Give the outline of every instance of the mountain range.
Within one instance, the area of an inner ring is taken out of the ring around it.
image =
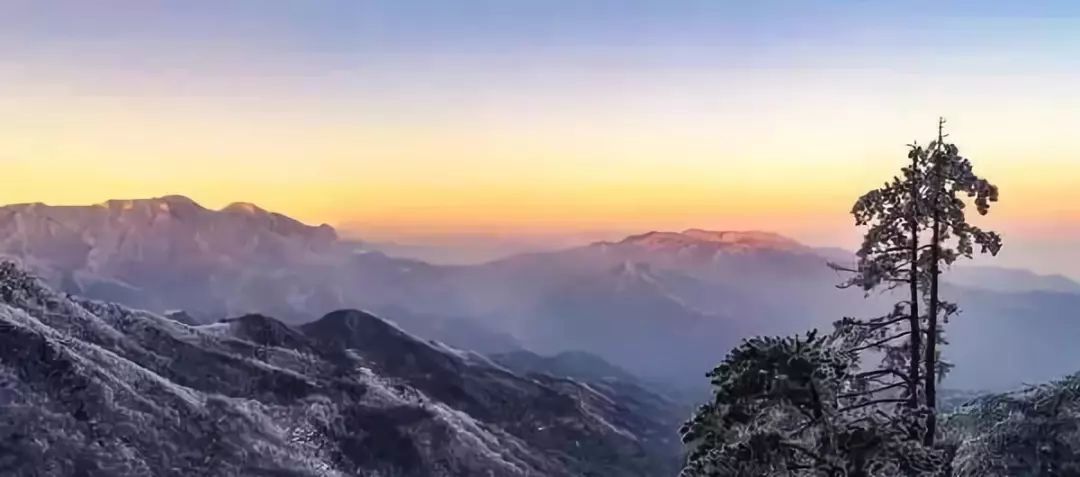
[[[37,203],[0,207],[0,254],[17,260],[59,290],[160,313],[181,311],[193,322],[203,323],[254,313],[278,317],[290,324],[304,323],[337,309],[358,308],[386,317],[413,334],[493,356],[525,350],[543,357],[584,350],[663,388],[669,394],[702,392],[707,383],[703,375],[734,345],[749,335],[794,333],[813,327],[827,327],[842,316],[865,316],[889,310],[889,297],[835,287],[845,278],[827,266],[827,262],[853,259],[847,251],[809,247],[792,239],[768,232],[712,231],[652,232],[548,252],[522,254],[480,264],[447,266],[388,255],[357,242],[341,240],[330,226],[308,226],[249,204],[234,204],[219,210],[207,209],[184,197],[172,196],[79,207],[51,207]],[[946,329],[951,341],[945,356],[957,365],[945,383],[952,388],[1001,389],[1071,373],[1080,363],[1080,352],[1046,345],[1076,342],[1080,333],[1074,310],[1080,309],[1080,286],[1065,277],[1044,277],[1025,271],[986,267],[958,268],[947,273],[944,295],[965,309]]]
[[[554,376],[537,369],[521,374],[484,356],[420,339],[373,315],[358,310],[339,310],[295,327],[263,315],[250,314],[194,327],[154,313],[54,292],[9,262],[0,266],[0,468],[0,474],[15,476],[348,476],[656,476],[673,474],[679,467],[678,418],[665,398],[614,378],[603,382]]]

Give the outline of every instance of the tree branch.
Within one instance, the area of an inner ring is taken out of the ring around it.
[[[842,271],[846,272],[857,273],[859,270],[848,267],[843,266],[833,262],[827,262],[827,266],[832,269],[838,271]]]
[[[867,401],[850,406],[838,409],[838,412],[845,412],[873,405],[893,403],[904,403],[909,402],[909,398],[889,398],[885,399],[880,399]]]
[[[883,322],[868,321],[870,322],[852,322],[853,325],[858,326],[869,328],[869,331],[871,331],[894,324],[904,321],[908,321],[909,317],[905,315],[901,315],[897,317]]]
[[[885,375],[892,375],[897,377],[905,382],[910,382],[911,380],[910,376],[898,370],[891,368],[886,368],[859,373],[853,376],[857,379],[861,379]]]
[[[911,248],[909,247],[891,247],[884,249],[876,250],[872,250],[873,253],[889,253],[906,252],[910,252]],[[929,244],[917,247],[917,250],[921,250],[928,249]]]
[[[892,384],[877,388],[858,392],[849,393],[838,395],[839,398],[851,398],[868,395],[907,385],[909,383],[903,382],[898,382]]]
[[[858,347],[853,348],[846,351],[853,352],[857,352],[877,347],[888,342],[911,334],[911,331],[906,331],[895,335],[890,336],[874,342]]]

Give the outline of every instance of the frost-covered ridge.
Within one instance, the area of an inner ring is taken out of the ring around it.
[[[423,341],[368,313],[343,309],[296,329],[263,315],[247,315],[212,325],[191,326],[156,314],[54,292],[18,268],[5,261],[0,264],[0,447],[10,457],[0,461],[0,475],[68,476],[80,471],[109,476],[252,475],[324,476],[369,475],[422,476],[480,475],[485,476],[667,475],[673,467],[676,455],[661,453],[654,436],[665,425],[634,414],[604,394],[574,381],[522,376],[467,353]]]

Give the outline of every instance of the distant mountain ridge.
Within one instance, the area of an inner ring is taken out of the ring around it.
[[[19,251],[44,261],[72,267],[79,266],[95,271],[109,266],[108,260],[118,254],[131,254],[141,260],[167,262],[181,260],[292,259],[301,253],[325,251],[337,242],[337,234],[330,225],[309,226],[283,215],[267,211],[249,203],[237,202],[218,210],[208,209],[183,196],[172,195],[152,199],[112,200],[90,206],[50,206],[39,203],[0,206],[0,250],[10,253]]]
[[[681,232],[672,232],[654,231],[638,235],[630,236],[618,242],[598,242],[593,246],[631,245],[661,250],[676,250],[687,247],[710,247],[714,250],[722,250],[729,253],[740,251],[765,250],[804,250],[808,248],[794,240],[772,232],[754,231],[712,231],[700,229],[688,229]]]
[[[1080,293],[1080,283],[1062,275],[1056,274],[1044,275],[1021,269],[985,266],[959,266],[950,270],[947,278],[950,283],[962,286],[1000,292],[1037,292],[1035,291],[1066,293]]]
[[[249,279],[254,274],[275,274],[291,268],[332,263],[341,253],[336,232],[328,225],[308,226],[286,216],[268,211],[248,203],[233,203],[219,210],[208,209],[183,196],[172,195],[152,199],[114,200],[91,206],[52,206],[36,203],[0,207],[0,254],[20,261],[53,284],[71,292],[120,301],[155,310],[186,308],[197,300],[207,300],[218,287],[230,288]],[[193,311],[220,316],[231,310],[223,303]]]
[[[808,247],[782,235],[759,231],[656,231],[554,251],[521,254],[477,265],[439,266],[368,250],[360,243],[340,240],[330,226],[313,227],[243,202],[212,211],[178,195],[154,199],[110,202],[88,207],[52,207],[36,204],[0,207],[0,256],[15,257],[63,291],[163,313],[183,310],[186,321],[201,322],[258,312],[298,324],[337,309],[354,308],[375,311],[418,335],[486,353],[505,353],[523,349],[546,355],[583,349],[647,379],[677,386],[705,386],[702,375],[745,336],[786,334],[812,327],[827,328],[841,316],[868,316],[889,310],[889,297],[836,288],[844,277],[825,265],[830,261],[854,259],[848,251]],[[1038,340],[1080,340],[1080,325],[1067,310],[1080,308],[1080,293],[1072,293],[1072,281],[1015,272],[957,267],[945,277],[957,279],[944,289],[966,310],[948,330],[955,344],[948,349],[958,366],[949,378],[957,385],[992,389],[1029,380],[1046,380],[1076,367],[1069,363],[1047,362]],[[1051,337],[1030,323],[1060,323]],[[988,346],[1017,350],[1010,359]]]

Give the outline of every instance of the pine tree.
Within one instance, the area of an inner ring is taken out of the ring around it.
[[[944,119],[939,119],[938,139],[927,148],[917,150],[920,166],[926,173],[926,197],[931,225],[930,248],[922,253],[919,261],[928,267],[929,283],[928,309],[926,333],[928,337],[924,358],[925,380],[925,403],[929,411],[925,441],[926,445],[933,445],[936,432],[936,418],[935,413],[937,401],[936,386],[948,366],[941,361],[937,346],[943,339],[940,325],[960,310],[955,304],[941,300],[939,283],[941,272],[961,257],[972,258],[977,246],[981,253],[997,254],[1002,245],[1001,238],[997,233],[983,230],[967,222],[965,198],[971,199],[980,215],[987,215],[991,203],[998,200],[998,188],[975,174],[970,160],[961,156],[956,145],[944,142]]]
[[[692,447],[683,476],[852,476],[939,475],[951,467],[946,460],[955,447],[936,446],[936,384],[948,367],[939,357],[938,345],[945,343],[940,324],[959,311],[956,305],[939,299],[940,272],[961,257],[972,257],[976,248],[996,255],[1001,245],[1000,236],[967,223],[964,196],[973,200],[979,214],[985,214],[999,195],[996,187],[973,173],[970,161],[960,156],[955,145],[945,143],[941,120],[938,138],[927,147],[909,145],[908,164],[889,182],[859,198],[852,210],[857,225],[868,227],[854,268],[831,264],[832,268],[853,273],[840,287],[859,287],[867,293],[907,288],[908,299],[897,302],[889,314],[871,319],[845,318],[837,322],[833,333],[823,337],[812,331],[804,337],[773,338],[759,337],[746,340],[709,374],[714,388],[713,401],[703,406],[682,429],[683,441]],[[862,370],[859,362],[867,351],[880,352],[881,360],[876,369]],[[927,315],[920,315],[920,304],[927,304]]]
[[[918,430],[927,446],[933,444],[936,431],[937,384],[949,367],[940,357],[939,345],[946,343],[940,325],[959,311],[957,305],[940,299],[940,274],[960,257],[971,258],[977,245],[980,252],[997,253],[1001,246],[1000,236],[969,224],[966,219],[964,197],[972,199],[979,214],[984,215],[998,198],[998,188],[974,174],[971,162],[961,156],[956,145],[944,143],[944,119],[939,121],[938,138],[925,147],[915,144],[909,145],[908,164],[891,182],[860,197],[852,210],[857,225],[868,227],[858,254],[858,263],[854,269],[833,265],[837,269],[851,271],[855,275],[840,286],[859,286],[868,293],[875,290],[891,290],[904,283],[909,287],[908,299],[897,303],[889,315],[866,320],[847,318],[837,323],[838,329],[845,329],[854,350],[871,349],[882,352],[881,375],[895,377],[895,382],[906,383],[905,392],[909,407],[925,406],[925,430]],[[920,302],[927,304],[927,314],[919,315]],[[906,348],[894,343],[907,336]],[[928,243],[920,245],[921,238],[928,234]]]
[[[890,291],[906,284],[909,298],[897,303],[889,314],[871,319],[845,318],[836,324],[838,330],[845,333],[852,351],[873,350],[881,353],[880,373],[876,379],[889,389],[902,387],[910,409],[919,407],[922,387],[921,370],[924,349],[921,317],[919,313],[920,293],[927,281],[919,257],[930,245],[920,245],[920,236],[928,221],[923,198],[926,186],[922,169],[923,149],[911,144],[908,156],[911,164],[901,169],[901,174],[877,189],[869,191],[857,200],[851,211],[857,226],[868,227],[858,252],[856,268],[830,264],[835,269],[854,273],[840,288],[859,287],[869,295],[875,291]],[[905,337],[907,343],[897,343]]]

